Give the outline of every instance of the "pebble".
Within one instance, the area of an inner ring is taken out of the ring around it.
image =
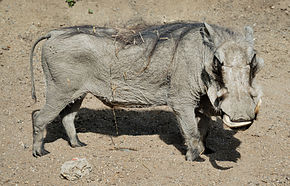
[[[25,144],[23,144],[23,148],[25,149],[29,149],[29,145]]]
[[[9,50],[10,48],[10,46],[4,46],[3,45],[2,50]]]

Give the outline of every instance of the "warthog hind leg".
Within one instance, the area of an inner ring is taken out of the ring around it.
[[[75,117],[79,109],[84,98],[84,96],[81,96],[81,97],[75,100],[74,103],[69,104],[60,114],[61,118],[62,118],[62,122],[66,132],[69,139],[69,144],[70,142],[71,147],[77,147],[86,146],[86,144],[81,142],[78,137],[76,131],[75,127],[74,122]]]
[[[46,127],[46,125],[55,119],[58,115],[62,109],[64,104],[62,100],[61,99],[57,99],[57,100],[50,101],[45,104],[43,108],[39,111],[34,112],[32,116],[33,124],[33,156],[38,157],[38,156],[42,156],[48,153],[49,152],[44,149],[44,141],[43,143],[44,135],[44,131]]]

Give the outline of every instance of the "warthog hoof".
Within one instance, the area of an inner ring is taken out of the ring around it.
[[[199,158],[200,152],[199,153],[198,149],[194,149],[192,150],[188,150],[186,154],[186,160],[189,161],[193,161]]]
[[[86,146],[88,145],[84,143],[79,140],[74,141],[76,142],[70,142],[70,146],[74,148],[77,147],[81,147]]]
[[[32,153],[34,157],[37,157],[35,158],[43,156],[49,153],[49,151],[48,151],[43,148],[39,148],[38,150],[34,149],[33,148],[33,153]]]
[[[197,160],[200,156],[205,150],[205,148],[202,142],[200,140],[194,147],[190,146],[192,147],[189,146],[189,147],[186,154],[186,160],[188,161],[192,161]]]

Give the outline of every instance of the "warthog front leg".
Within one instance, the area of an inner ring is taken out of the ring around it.
[[[198,122],[198,127],[200,135],[200,138],[203,143],[205,149],[204,150],[203,154],[209,154],[214,153],[214,150],[210,149],[207,145],[206,141],[209,134],[209,129],[212,122],[211,118],[201,113],[197,112],[195,113],[196,117],[196,121]]]
[[[192,161],[198,158],[200,154],[204,151],[204,146],[202,141],[200,137],[200,133],[199,133],[197,121],[195,117],[194,108],[190,106],[186,106],[181,109],[173,108],[174,111],[177,117],[177,120],[179,124],[181,132],[184,136],[187,147],[186,159],[189,161]]]

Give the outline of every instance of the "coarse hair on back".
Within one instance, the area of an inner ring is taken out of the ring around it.
[[[97,37],[105,37],[122,43],[126,45],[133,45],[131,44],[137,45],[143,43],[145,38],[155,38],[159,41],[164,41],[166,37],[168,39],[174,37],[178,37],[178,39],[182,39],[185,34],[191,30],[202,27],[203,23],[193,22],[176,22],[162,25],[155,25],[139,24],[135,26],[127,28],[113,28],[99,27],[91,25],[75,26],[63,28],[60,29],[66,31],[62,36],[63,38],[73,37],[74,35],[83,34],[91,35]],[[185,32],[181,32],[180,36],[175,35],[172,33],[182,28]]]

